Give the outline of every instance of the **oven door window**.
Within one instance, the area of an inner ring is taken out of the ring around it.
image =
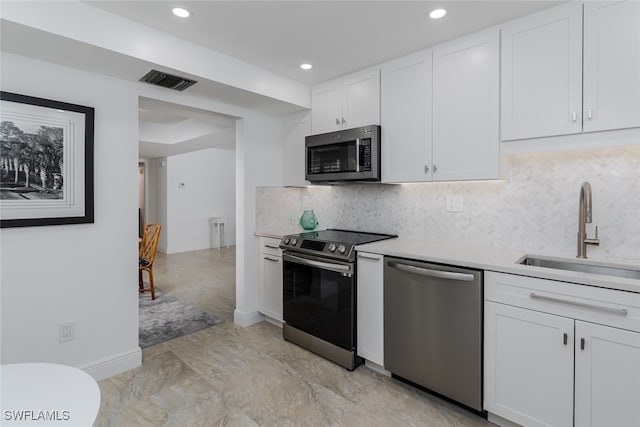
[[[284,261],[283,282],[283,301],[284,319],[287,324],[347,350],[354,350],[353,328],[354,320],[355,288],[354,278],[342,273],[288,261]]]
[[[307,168],[307,173],[311,175],[351,172],[371,171],[371,139],[362,139],[311,147],[308,147],[307,157],[308,161]]]

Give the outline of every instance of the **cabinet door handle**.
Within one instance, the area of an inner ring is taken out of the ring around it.
[[[437,167],[434,163],[433,168],[433,172],[436,173],[437,171]]]
[[[279,262],[280,260],[281,259],[275,258],[266,257],[265,255],[264,259],[270,261],[275,262]]]
[[[358,253],[357,257],[363,259],[378,261],[382,259],[379,257],[370,256],[359,254]]]
[[[345,125],[346,125],[346,121],[343,117],[342,119],[342,124]]]
[[[585,340],[586,339],[582,338],[580,340],[580,349],[583,350],[585,349]]]
[[[426,165],[424,167],[424,172],[425,174],[429,172],[429,167],[430,166]]]
[[[336,126],[339,126],[340,125],[340,121],[339,118],[336,118]]]
[[[264,247],[272,249],[279,249],[279,247],[277,246],[266,244],[265,243]]]
[[[579,307],[602,311],[623,316],[627,316],[628,312],[627,308],[617,308],[598,305],[568,300],[542,295],[535,294],[534,292],[531,292],[529,296],[533,299],[538,299],[553,302],[577,306]]]
[[[569,334],[565,333],[563,335],[563,344],[566,345],[568,344],[568,335]]]
[[[592,109],[588,109],[587,116],[587,117],[590,121],[592,118]]]
[[[575,122],[577,121],[577,112],[574,111],[572,114],[572,121]]]

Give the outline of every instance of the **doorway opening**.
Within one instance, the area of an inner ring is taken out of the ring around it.
[[[185,304],[232,323],[235,306],[235,199],[236,195],[235,174],[235,118],[213,112],[153,99],[139,97],[139,224],[142,231],[145,224],[158,223],[162,228],[153,267],[154,284],[159,296],[168,295]],[[224,226],[217,225],[211,218],[224,218]],[[140,299],[150,299],[149,293],[142,293]],[[225,243],[218,247],[218,241]]]

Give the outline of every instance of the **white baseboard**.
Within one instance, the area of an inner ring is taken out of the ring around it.
[[[264,317],[264,321],[271,324],[276,326],[280,328],[283,328],[283,322],[265,315]]]
[[[136,347],[135,349],[125,352],[78,367],[86,372],[90,375],[97,381],[105,379],[115,375],[141,366],[142,362],[142,352],[140,347]]]
[[[234,323],[238,325],[243,327],[247,327],[260,322],[264,321],[264,316],[260,312],[256,311],[251,312],[247,313],[242,313],[235,309],[234,312]]]
[[[391,377],[391,372],[388,371],[384,369],[384,367],[378,364],[365,359],[365,367],[366,367],[375,371],[385,376],[390,377]]]
[[[501,427],[522,427],[518,424],[506,419],[492,413],[488,412],[488,416],[487,419],[488,421]]]

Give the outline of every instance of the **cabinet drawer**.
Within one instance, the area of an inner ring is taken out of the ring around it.
[[[278,239],[267,237],[261,237],[259,245],[260,245],[260,253],[273,255],[280,257],[282,256],[282,251],[279,247],[280,239]]]
[[[497,302],[600,324],[607,325],[629,330],[640,332],[640,294],[557,281],[486,271],[485,276],[485,300]]]

